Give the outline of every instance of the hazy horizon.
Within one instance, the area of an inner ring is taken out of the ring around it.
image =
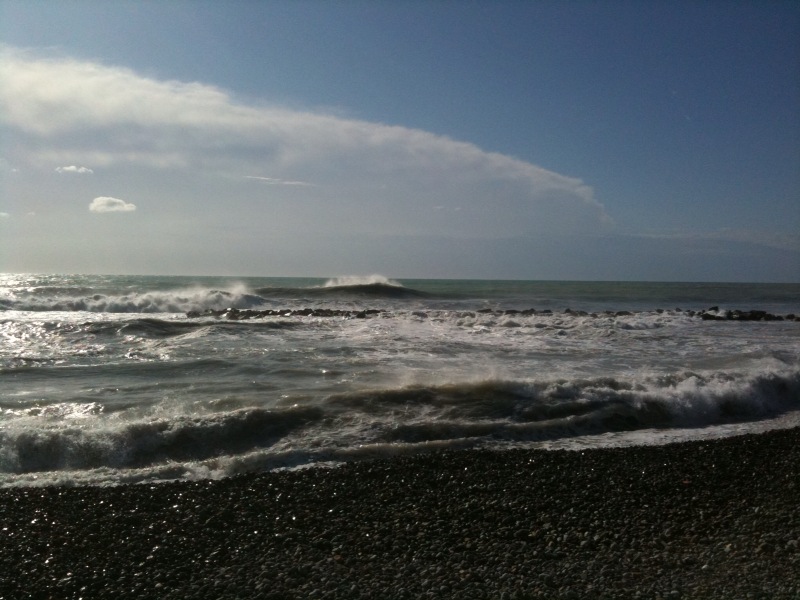
[[[591,284],[693,285],[752,286],[798,286],[800,282],[794,281],[736,281],[714,280],[665,280],[625,279],[524,279],[490,278],[438,277],[397,277],[376,273],[366,273],[352,274],[340,273],[316,275],[226,274],[189,274],[141,273],[39,272],[8,272],[0,272],[0,276],[61,277],[89,277],[173,279],[202,280],[229,280],[229,284],[240,280],[314,280],[336,285],[367,285],[373,283],[383,283],[388,285],[418,282],[477,282],[518,283]],[[350,283],[340,283],[348,279]]]

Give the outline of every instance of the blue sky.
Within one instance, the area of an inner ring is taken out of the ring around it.
[[[0,2],[0,79],[0,271],[46,271],[328,276],[377,272],[393,277],[799,281],[800,265],[800,5],[793,2],[49,2]]]

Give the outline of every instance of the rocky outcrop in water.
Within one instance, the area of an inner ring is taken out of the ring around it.
[[[332,317],[365,319],[389,312],[381,309],[348,310],[321,308],[283,309],[271,309],[259,310],[228,308],[220,310],[191,311],[185,314],[190,318],[212,317],[233,320],[243,320],[270,317],[314,317],[325,318]],[[721,310],[716,306],[705,310],[697,311],[677,308],[673,311],[709,321],[800,321],[800,314],[777,315],[761,310]],[[538,315],[547,316],[556,314],[550,309],[539,310],[532,308],[523,310],[482,308],[474,311],[456,312],[460,316],[474,316],[480,314],[503,316],[515,315],[526,316]],[[566,308],[561,315],[576,317],[617,317],[634,316],[637,312],[628,310],[591,312]],[[427,317],[427,313],[416,311],[412,315],[422,318]],[[653,312],[660,314],[667,312],[663,309],[657,309]]]
[[[256,310],[230,308],[222,310],[190,311],[186,315],[190,318],[208,317],[225,318],[231,320],[242,320],[269,317],[332,317],[355,318],[366,318],[380,314],[385,311],[376,309],[356,310],[343,310],[319,308],[315,309],[308,308],[298,309],[277,309]]]
[[[724,320],[743,321],[772,321],[797,320],[795,315],[791,314],[786,316],[775,315],[761,310],[750,310],[748,311],[734,310],[719,311],[719,308],[714,307],[708,310],[700,312],[699,315],[703,320],[726,321]]]

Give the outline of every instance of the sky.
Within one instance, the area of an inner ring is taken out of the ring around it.
[[[379,273],[392,278],[440,278],[800,282],[800,3],[759,1],[410,1],[80,1],[0,0],[0,272],[27,272],[327,277]]]

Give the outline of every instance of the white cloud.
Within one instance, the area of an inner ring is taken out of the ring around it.
[[[79,167],[74,165],[72,166],[58,167],[54,170],[59,173],[65,173],[88,174],[93,174],[94,171],[92,169],[85,167]]]
[[[183,203],[179,210],[211,221],[247,210],[248,219],[269,219],[268,227],[301,227],[309,231],[333,233],[353,232],[400,235],[443,234],[466,238],[592,232],[607,228],[611,221],[589,187],[581,181],[512,157],[484,151],[475,145],[420,130],[356,120],[328,114],[259,105],[245,105],[223,90],[205,84],[147,79],[127,69],[62,58],[44,58],[11,49],[0,51],[0,125],[15,137],[18,164],[90,164],[104,169],[104,178],[125,171],[126,185],[146,185],[172,203]],[[244,187],[242,173],[268,173],[270,177],[244,176],[268,185]],[[252,209],[267,200],[273,203],[268,217]],[[291,187],[296,190],[289,203],[285,196]]]
[[[0,219],[6,219],[11,217],[10,213],[4,212],[0,212]]]
[[[92,212],[102,213],[111,212],[131,212],[136,210],[136,205],[123,200],[111,197],[96,197],[90,204],[88,209]]]

